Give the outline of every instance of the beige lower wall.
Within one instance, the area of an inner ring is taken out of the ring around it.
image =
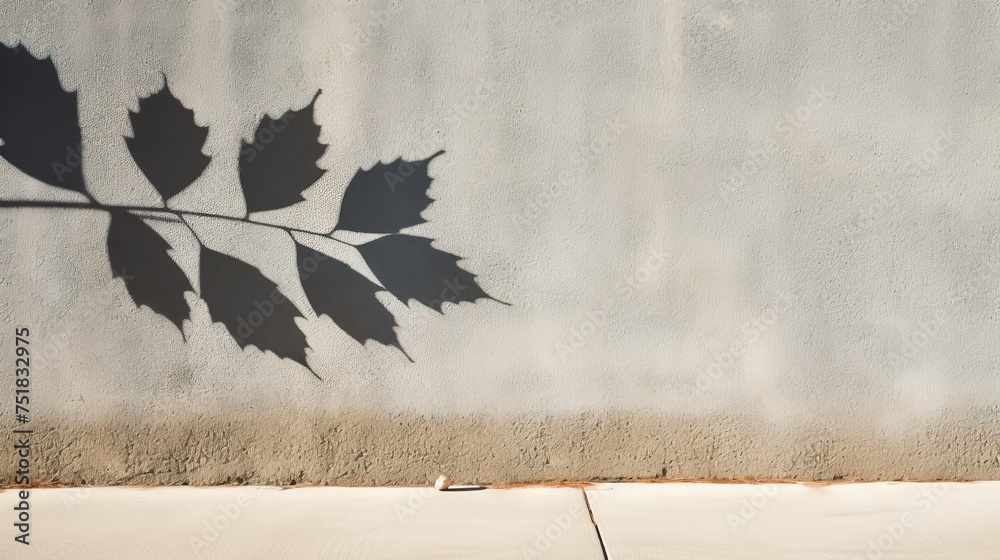
[[[1000,478],[1000,408],[964,412],[945,412],[908,427],[906,434],[887,432],[852,424],[802,423],[794,426],[766,425],[735,417],[661,417],[638,414],[592,414],[522,417],[385,415],[364,413],[299,418],[252,415],[154,421],[133,416],[100,422],[65,419],[39,424],[33,442],[33,482],[74,485],[231,484],[425,485],[439,474],[446,473],[460,483],[494,484],[556,480],[606,480],[649,477],[670,478],[786,478],[800,480],[971,480]],[[0,482],[13,482],[10,461],[0,463]]]

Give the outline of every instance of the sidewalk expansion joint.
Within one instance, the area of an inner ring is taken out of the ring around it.
[[[604,560],[608,560],[608,555],[600,530],[589,501],[585,487],[580,489],[592,523],[595,529],[596,533]]]

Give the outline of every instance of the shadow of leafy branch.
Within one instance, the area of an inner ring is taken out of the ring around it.
[[[287,208],[304,200],[303,193],[327,173],[316,164],[328,148],[320,140],[321,127],[315,122],[314,109],[320,90],[306,106],[274,118],[264,115],[249,142],[243,140],[237,165],[247,212],[241,217],[169,208],[169,200],[189,188],[211,164],[212,157],[202,152],[210,129],[197,124],[193,110],[187,108],[171,92],[165,76],[162,89],[140,100],[138,110],[128,112],[134,134],[123,139],[133,160],[164,203],[160,208],[101,204],[89,192],[83,171],[77,93],[63,90],[51,58],[36,59],[25,48],[0,45],[0,156],[23,173],[51,186],[83,194],[85,202],[0,200],[0,208],[41,208],[102,211],[111,215],[106,244],[113,278],[120,278],[137,307],[145,306],[168,319],[183,333],[183,322],[191,316],[184,294],[192,291],[206,303],[213,321],[223,323],[240,347],[254,346],[307,367],[307,338],[294,321],[303,314],[257,267],[211,247],[190,225],[189,218],[206,218],[281,230],[293,240],[303,292],[317,315],[325,315],[361,345],[370,340],[404,351],[396,333],[397,321],[375,296],[384,290],[408,306],[413,300],[442,313],[444,304],[493,299],[475,282],[476,276],[457,265],[461,258],[433,247],[433,240],[399,232],[425,222],[421,214],[431,203],[429,165],[443,150],[421,161],[397,160],[358,170],[344,192],[336,227],[329,231],[314,231],[253,220],[254,213]],[[146,222],[161,219],[184,224],[197,241],[199,253],[199,290],[195,287],[169,253],[174,248]],[[343,262],[301,243],[293,234],[336,241],[357,251],[379,283]],[[336,231],[381,235],[357,246],[334,237]]]

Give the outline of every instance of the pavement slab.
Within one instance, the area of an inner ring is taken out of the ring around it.
[[[1000,482],[956,483],[894,483],[890,482],[815,486],[792,484],[718,484],[696,483],[637,484],[602,484],[585,490],[609,560],[1000,560]]]
[[[748,560],[1000,560],[1000,482],[978,483],[875,483],[826,485],[670,483],[594,485],[583,490],[572,488],[485,489],[461,487],[441,493],[430,488],[246,487],[192,487],[31,489],[29,497],[30,546],[14,542],[21,489],[0,492],[0,559],[241,559],[399,559]]]
[[[604,557],[581,490],[569,488],[494,489],[457,489],[441,492],[429,488],[245,487],[158,487],[150,488],[75,488],[30,490],[30,546],[14,542],[13,524],[19,499],[17,489],[0,492],[0,520],[5,528],[0,543],[0,559],[82,560],[209,559],[488,559],[521,560],[527,558],[600,560]]]

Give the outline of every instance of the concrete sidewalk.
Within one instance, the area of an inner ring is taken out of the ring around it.
[[[670,483],[666,484],[602,484],[586,488],[457,489],[441,493],[429,488],[360,488],[184,487],[32,489],[28,499],[29,547],[15,541],[20,491],[8,490],[0,494],[0,524],[5,527],[0,544],[0,558],[77,559],[170,559],[197,558],[242,559],[527,559],[787,559],[952,559],[971,560],[1000,558],[1000,483],[880,483],[825,486]]]

